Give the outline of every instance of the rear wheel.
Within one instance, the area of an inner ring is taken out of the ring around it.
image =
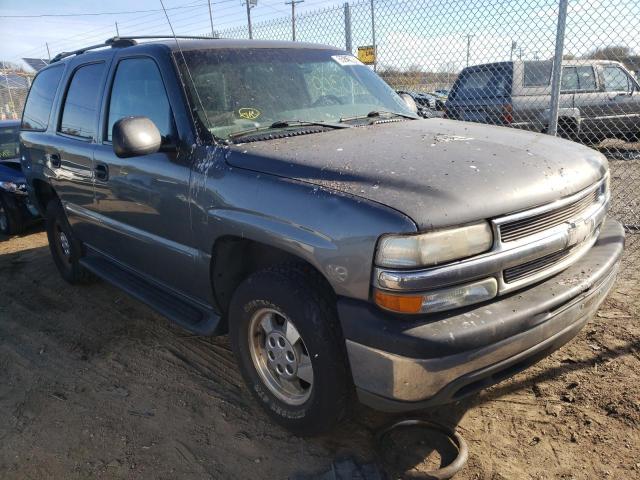
[[[252,274],[236,289],[231,302],[229,316],[231,341],[242,374],[253,395],[272,418],[287,429],[299,435],[312,435],[331,429],[345,414],[351,388],[344,349],[344,344],[333,303],[314,274],[296,266],[269,268]]]
[[[83,248],[81,243],[74,234],[63,208],[58,199],[53,199],[48,204],[45,217],[46,221],[46,229],[51,253],[55,264],[63,278],[71,284],[84,283],[90,279],[90,273],[80,265],[79,261],[83,254]]]

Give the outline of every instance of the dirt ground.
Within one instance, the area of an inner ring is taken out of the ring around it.
[[[380,461],[373,438],[376,429],[396,418],[358,406],[352,417],[329,436],[311,439],[296,438],[269,421],[244,388],[226,338],[196,338],[173,326],[146,307],[103,282],[72,288],[61,280],[48,253],[46,235],[37,228],[17,238],[0,238],[0,479],[148,478],[153,479],[261,479],[312,478],[331,469],[333,462],[348,458],[363,463]],[[639,242],[630,234],[625,268],[604,305],[576,339],[529,370],[461,403],[414,415],[456,425],[470,446],[469,463],[455,479],[640,479],[640,331]],[[436,439],[412,432],[385,445],[391,472],[413,467],[419,471],[438,462],[439,455],[430,450]]]

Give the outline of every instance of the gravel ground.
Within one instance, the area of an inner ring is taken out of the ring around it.
[[[104,282],[72,288],[61,280],[50,258],[45,234],[36,229],[22,236],[0,241],[0,479],[54,478],[247,479],[313,478],[330,469],[336,460],[348,458],[361,463],[381,463],[373,444],[374,431],[395,418],[361,407],[330,436],[301,440],[271,423],[253,401],[240,379],[226,338],[200,338],[189,335]],[[416,414],[456,425],[470,445],[469,463],[455,479],[640,479],[640,302],[637,235],[629,235],[623,273],[602,308],[576,339],[540,363],[513,378],[458,404]],[[431,448],[439,440],[414,431],[387,441],[385,457],[395,465],[390,471],[409,469],[420,471],[439,463],[440,455]],[[615,193],[619,180],[638,174],[638,161],[612,161]],[[638,221],[637,210],[623,210],[639,197],[635,188],[624,202],[614,198],[616,213]],[[448,457],[447,448],[441,447],[442,456]]]

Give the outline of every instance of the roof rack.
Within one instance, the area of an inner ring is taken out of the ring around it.
[[[98,44],[67,52],[61,52],[51,59],[50,63],[54,63],[70,56],[78,55],[90,50],[93,50],[106,47],[117,48],[127,47],[137,45],[137,40],[164,39],[199,39],[204,40],[213,39],[217,39],[216,37],[194,36],[155,35],[151,36],[118,36],[107,39],[104,43]]]

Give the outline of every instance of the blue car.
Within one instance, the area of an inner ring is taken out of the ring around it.
[[[37,210],[31,204],[28,197],[26,187],[26,181],[21,169],[19,154],[19,136],[20,122],[16,120],[0,121],[0,233],[7,235],[13,235],[21,232],[24,228],[33,223],[39,218]]]

